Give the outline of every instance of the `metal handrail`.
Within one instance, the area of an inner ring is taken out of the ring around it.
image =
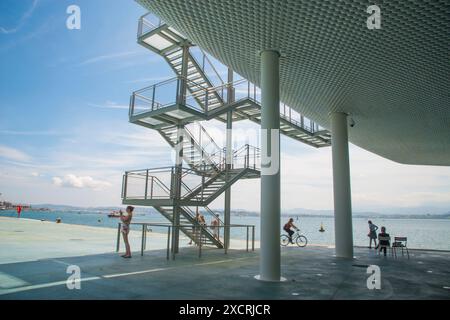
[[[161,18],[157,16],[150,12],[147,13],[139,18],[138,29],[138,37],[140,37],[147,33],[148,33],[166,24]],[[203,61],[201,70],[205,73],[205,61],[211,67],[215,74],[223,85],[224,82],[216,68],[205,52],[200,48],[198,49],[202,55],[202,59]],[[153,23],[150,19],[146,19],[149,15],[157,19],[157,24]],[[144,26],[148,26],[148,30],[144,33]],[[194,55],[191,57],[195,59]]]
[[[244,159],[244,168],[249,168],[253,167],[253,169],[256,169],[260,167],[258,166],[257,165],[257,160],[260,160],[261,156],[261,152],[260,148],[246,144],[240,148],[233,153],[231,166],[234,168],[234,163],[239,159],[245,158]],[[253,165],[250,165],[250,158],[253,158]]]
[[[130,116],[135,115],[136,98],[144,101],[147,107],[140,111],[139,113],[147,112],[161,109],[167,107],[172,106],[178,103],[176,95],[176,90],[174,90],[174,95],[173,100],[166,103],[157,102],[155,97],[157,92],[158,88],[168,85],[172,84],[176,84],[176,88],[180,87],[180,82],[184,81],[191,86],[199,88],[199,92],[204,92],[205,87],[197,82],[182,76],[177,76],[169,79],[140,89],[132,92],[130,103]],[[190,107],[200,112],[204,112],[202,107],[197,100],[197,99],[201,97],[202,95],[198,93],[193,94],[188,92],[185,96],[185,100],[189,100],[190,97],[195,100],[196,104],[191,104],[185,103]],[[207,104],[207,97],[205,101]]]
[[[221,77],[219,73],[212,62],[211,61],[205,52],[200,48],[199,48],[201,53],[204,55],[202,57],[205,62],[205,59],[206,60],[213,70],[217,77],[220,81],[223,86],[224,82]],[[203,67],[202,71],[205,73],[204,67],[205,65],[205,63],[203,62],[202,68]]]
[[[209,214],[211,216],[218,219],[220,224],[224,224],[222,220],[218,217],[216,215],[208,206],[204,206],[206,207],[203,207]],[[191,193],[194,191],[182,181],[181,180],[181,185],[186,188],[189,193]],[[188,211],[188,209],[191,213],[194,213],[191,209],[187,207],[182,207],[185,208],[186,208],[185,211]]]
[[[183,198],[187,199],[192,198],[193,194],[197,192],[196,190],[200,189],[207,181],[203,181],[191,189],[190,187],[187,188],[190,192],[184,195]],[[223,171],[217,171],[214,175],[210,176],[208,181],[212,179],[214,179],[221,174],[222,174]],[[182,176],[186,176],[188,174],[186,173]],[[194,172],[193,173],[194,175],[198,175]],[[190,173],[189,171],[188,173]]]
[[[154,100],[155,92],[157,88],[171,83],[177,81],[185,80],[193,86],[199,87],[199,90],[193,94],[189,93],[186,94],[186,98],[192,97],[195,100],[205,95],[205,100],[203,103],[208,107],[208,102],[212,93],[218,94],[223,101],[225,99],[219,94],[230,86],[235,87],[246,83],[246,93],[243,98],[251,99],[257,103],[261,103],[261,102],[256,93],[260,90],[252,83],[245,79],[241,79],[213,87],[205,87],[198,83],[181,76],[177,76],[166,80],[140,89],[133,92],[133,96],[139,98],[148,102],[148,104],[152,104],[151,109],[149,106],[149,110],[157,110],[176,103],[176,97],[174,97],[174,101],[163,104]],[[311,120],[306,118],[302,115],[285,104],[280,103],[280,117],[289,122],[309,132],[314,133],[323,129]],[[189,105],[199,111],[204,112],[204,110],[199,106]],[[292,114],[298,114],[300,121],[294,119]],[[150,92],[151,98],[141,94],[145,92]],[[135,100],[132,98],[132,110],[134,111]],[[225,105],[225,103],[215,107],[217,108]],[[305,123],[310,122],[309,126]],[[131,113],[133,116],[134,112]]]
[[[143,172],[147,170],[149,170],[149,172],[164,172],[173,168],[173,166],[164,166],[166,167],[161,167],[146,169],[141,169],[125,171],[125,173],[132,173]]]
[[[174,238],[172,235],[172,231],[176,229],[181,230],[179,229],[187,227],[191,227],[194,225],[186,224],[179,224],[175,225],[173,224],[138,222],[131,222],[130,225],[138,225],[142,226],[141,243],[141,247],[140,252],[142,257],[146,248],[148,228],[149,226],[158,227],[167,227],[167,236],[166,259],[170,260],[171,257],[174,261],[176,252],[174,249]],[[219,229],[222,228],[246,228],[246,252],[250,251],[249,243],[250,241],[250,229],[252,230],[251,241],[251,251],[255,251],[255,225],[233,224],[218,226],[206,225],[201,225],[195,226],[202,230],[214,227]],[[120,249],[120,238],[121,228],[122,222],[119,222],[117,227],[116,248],[117,253]],[[200,259],[202,254],[203,238],[203,232],[200,232],[200,238],[198,242],[198,256]],[[227,254],[228,248],[225,244],[224,247],[224,253]]]
[[[203,161],[208,162],[211,166],[213,170],[219,170],[220,164],[221,163],[217,163],[211,155],[211,152],[208,152],[206,149],[208,145],[212,145],[214,150],[221,149],[214,140],[208,133],[204,127],[200,123],[196,122],[197,123],[193,123],[197,126],[199,132],[199,136],[197,140],[196,136],[186,127],[184,128],[185,132],[192,141],[200,148],[202,157],[202,161],[197,165],[200,170],[202,165],[204,165]],[[205,138],[202,138],[204,135],[207,139],[205,145]],[[197,166],[191,166],[195,168]],[[216,152],[212,153],[213,154]]]
[[[214,76],[218,78],[221,84],[217,86],[209,86],[206,88],[199,86],[201,89],[194,94],[186,94],[186,97],[191,96],[195,99],[199,97],[199,92],[203,92],[205,95],[205,110],[209,109],[208,108],[209,93],[217,94],[221,99],[223,103],[219,107],[227,103],[224,98],[224,93],[229,86],[232,85],[236,86],[241,84],[247,82],[247,98],[248,98],[260,103],[256,93],[259,89],[257,86],[245,79],[240,79],[231,83],[225,83],[216,68],[214,64],[205,52],[200,47],[199,50],[203,64],[201,66],[194,55],[190,54],[195,63],[207,77],[205,69],[206,64],[210,67],[214,73]],[[290,107],[283,104],[284,113],[280,111],[280,116],[285,120],[311,133],[322,131],[325,129],[310,119],[307,119],[302,115],[294,110]],[[139,21],[138,36],[142,36],[144,33],[144,26],[148,27],[145,33],[151,32],[153,30],[160,27],[166,23],[158,17],[150,12],[140,17]],[[291,110],[300,115],[300,121],[293,119]],[[161,104],[157,105],[157,109],[164,107],[165,105]],[[150,16],[157,21],[155,22],[146,18]],[[286,108],[289,108],[289,114],[286,113]],[[309,121],[309,126],[305,123]]]
[[[291,123],[308,131],[312,133],[323,129],[311,120],[306,118],[301,114],[294,110],[292,107],[288,106],[284,103],[280,102],[280,109],[283,107],[283,112],[280,110],[280,116]],[[241,85],[246,84],[246,92],[241,99],[245,99],[246,98],[251,99],[257,103],[261,104],[261,100],[258,96],[257,92],[261,91],[257,86],[246,79],[243,78],[232,82],[228,82],[221,85],[204,89],[204,91],[210,91],[223,92],[223,89],[230,87],[236,87]],[[300,122],[292,118],[292,112],[298,114],[302,120]],[[308,121],[311,123],[309,127],[306,123]]]
[[[123,198],[127,198],[128,177],[131,177],[144,179],[148,180],[151,179],[151,183],[155,183],[169,195],[169,200],[172,196],[172,190],[158,177],[153,174],[156,173],[170,173],[170,182],[174,177],[175,171],[175,166],[157,168],[126,171],[124,177]],[[257,161],[260,160],[261,154],[260,148],[246,144],[233,152],[231,167],[234,169],[244,169],[251,168],[256,170],[260,168]],[[197,193],[207,181],[202,181],[192,188],[187,185],[182,179],[190,175],[201,177],[204,175],[197,173],[199,172],[192,168],[181,168],[181,185],[187,192],[181,197],[185,199],[192,197],[194,192]],[[226,168],[224,162],[226,159],[222,157],[222,163],[216,165],[216,172],[212,175],[208,175],[208,181],[215,178],[219,175],[223,173]],[[148,199],[147,189],[140,198]],[[155,197],[151,191],[150,198],[151,199],[159,198],[164,200],[164,197]],[[238,161],[244,159],[244,162],[242,166]],[[219,151],[222,153],[224,148]]]
[[[216,150],[220,150],[221,149],[214,140],[209,134],[206,130],[199,122],[196,122],[192,124],[195,125],[199,127],[199,131],[201,135],[203,133],[213,145]],[[189,129],[185,127],[186,132],[190,135],[193,140],[201,147],[208,157],[209,155],[204,149],[203,144],[202,146],[203,140],[201,136],[200,135],[201,142],[196,139],[196,138]]]
[[[164,22],[157,16],[150,12],[148,12],[139,18],[138,29],[137,36],[139,37],[145,34],[150,32],[164,24]],[[149,16],[154,16],[158,21],[157,26],[148,19],[145,18]],[[143,32],[144,30],[143,26],[145,25],[149,27],[149,28],[150,29],[145,32]]]
[[[124,176],[124,180],[125,186],[123,187],[122,198],[127,199],[137,199],[141,198],[146,199],[155,199],[157,198],[162,199],[167,198],[163,196],[155,196],[153,193],[155,184],[160,187],[160,189],[171,197],[171,191],[169,187],[162,181],[158,177],[149,174],[150,169],[145,170],[145,174],[138,172],[126,172]],[[127,192],[128,182],[129,178],[137,179],[141,179],[145,180],[145,190],[143,196],[128,196]],[[150,182],[150,195],[148,192],[148,188]]]

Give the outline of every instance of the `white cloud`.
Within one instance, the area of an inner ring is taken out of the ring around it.
[[[100,104],[88,103],[88,106],[96,108],[107,109],[114,109],[127,110],[131,107],[127,104],[120,104],[115,102],[109,101],[104,102],[106,103]],[[134,108],[136,110],[148,110],[148,108],[149,107],[136,105]]]
[[[96,108],[109,109],[123,109],[127,110],[129,109],[129,105],[121,105],[114,102],[108,101],[104,104],[98,104],[88,103],[88,106]]]
[[[28,131],[8,130],[0,130],[0,134],[5,135],[25,136],[47,136],[60,135],[62,134],[55,131]]]
[[[18,21],[17,25],[15,27],[7,29],[7,28],[0,26],[0,33],[7,34],[15,33],[21,29],[22,27],[26,22],[32,15],[35,10],[38,3],[38,0],[33,0],[32,4],[31,5]]]
[[[25,162],[31,160],[31,158],[29,155],[22,151],[17,149],[2,145],[0,145],[0,158],[4,158],[10,160],[22,162]]]
[[[126,57],[140,54],[140,52],[132,51],[129,51],[125,52],[121,52],[109,54],[95,56],[84,61],[79,64],[80,66],[87,65],[100,62],[112,60]]]
[[[32,29],[32,31],[21,37],[14,37],[14,41],[9,42],[4,45],[0,46],[0,52],[3,52],[15,47],[24,43],[28,43],[32,40],[41,36],[45,34],[51,30],[53,25],[53,20],[48,20],[43,23],[43,24],[36,28]]]
[[[77,176],[73,174],[66,174],[63,178],[59,177],[53,177],[52,180],[53,184],[59,187],[63,187],[83,189],[86,188],[95,190],[100,191],[112,185],[108,182],[94,179],[90,176]]]
[[[135,83],[139,83],[156,82],[160,82],[171,78],[171,75],[166,75],[168,76],[152,77],[143,78],[132,80],[124,81],[124,83],[131,83],[131,84]]]
[[[62,179],[59,177],[53,177],[52,180],[53,184],[57,186],[63,186],[63,179]]]

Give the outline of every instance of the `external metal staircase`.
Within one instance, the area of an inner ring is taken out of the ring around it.
[[[212,233],[206,228],[200,229],[196,227],[198,223],[195,219],[195,213],[188,207],[180,207],[180,216],[179,225],[181,225],[180,230],[191,239],[196,242],[200,241],[199,233],[203,234],[201,238],[202,242],[202,245],[208,245],[215,246],[219,248],[223,248],[223,244],[220,240],[216,239]],[[174,220],[174,206],[163,206],[161,207],[155,207],[155,209],[171,222],[175,221]],[[220,223],[223,225],[223,222]]]
[[[192,232],[197,227],[197,232],[199,229],[195,211],[190,208],[202,207],[202,213],[207,215],[206,219],[217,219],[216,214],[207,206],[240,179],[251,179],[260,177],[260,149],[247,145],[233,152],[231,166],[227,169],[224,156],[220,157],[223,163],[216,163],[206,152],[203,158],[208,158],[214,168],[214,174],[208,169],[204,170],[181,168],[180,177],[178,178],[176,167],[170,167],[130,171],[125,172],[122,193],[123,204],[146,206],[152,206],[171,222],[175,222],[173,213],[175,207],[179,207],[180,219],[177,223],[184,226],[179,230],[195,242],[200,238]],[[202,238],[206,241],[202,244],[212,244],[222,249],[224,243],[218,239],[206,228],[202,228]],[[175,192],[177,182],[181,182],[179,196]],[[224,228],[224,223],[219,218],[219,228]]]
[[[182,156],[184,161],[197,173],[209,175],[218,172],[220,168],[218,166],[222,160],[222,150],[216,143],[201,124],[197,123],[194,123],[189,126],[198,132],[198,135],[194,135],[186,126],[181,130],[176,126],[171,125],[157,130],[161,135],[169,144],[172,148],[182,150]]]
[[[176,74],[175,78],[138,90],[132,94],[130,105],[130,121],[153,129],[157,129],[170,123],[174,125],[181,125],[198,121],[217,119],[225,122],[227,113],[233,111],[233,121],[248,120],[260,124],[261,96],[259,88],[245,79],[241,79],[228,83],[224,82],[206,54],[199,50],[195,56],[189,49],[195,46],[180,33],[150,14],[142,16],[139,22],[138,43],[162,56],[169,64]],[[330,133],[285,104],[280,104],[280,132],[294,139],[315,147],[326,147],[331,145]],[[183,71],[183,52],[186,57],[187,65],[187,70]],[[183,99],[179,99],[180,88],[185,88],[182,93]]]
[[[224,122],[231,121],[249,120],[259,124],[261,120],[261,96],[259,88],[244,78],[236,81],[224,82],[208,56],[200,50],[180,33],[149,13],[140,18],[138,32],[138,43],[163,57],[175,73],[176,77],[133,92],[130,101],[129,120],[133,123],[158,131],[171,147],[176,150],[178,163],[173,167],[128,171],[123,176],[122,194],[123,204],[151,206],[174,225],[180,225],[179,231],[197,243],[201,240],[203,244],[222,248],[226,242],[216,238],[208,228],[200,227],[196,214],[200,206],[203,213],[213,220],[218,216],[207,206],[240,179],[260,178],[260,150],[247,144],[236,150],[227,150],[218,146],[203,126],[198,122],[214,119]],[[330,146],[330,133],[284,104],[280,104],[280,133],[307,144],[316,147]],[[219,227],[226,227],[224,223],[219,218]],[[189,167],[182,167],[184,162]]]

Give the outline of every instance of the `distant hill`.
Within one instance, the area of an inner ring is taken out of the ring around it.
[[[399,216],[408,217],[414,217],[418,216],[422,217],[437,216],[450,216],[450,210],[448,209],[433,207],[412,207],[408,208],[400,207],[392,207],[390,208],[379,208],[372,210],[363,211],[356,209],[352,212],[354,217],[401,217]],[[296,215],[319,216],[333,216],[334,212],[333,210],[318,210],[301,208],[292,209],[283,211],[282,215]]]
[[[432,207],[417,207],[413,208],[386,208],[375,211],[353,211],[353,217],[358,218],[405,218],[450,219],[450,210],[441,209]],[[123,210],[124,206],[117,207],[113,206],[109,207],[81,207],[65,205],[45,204],[33,204],[32,208],[47,208],[53,211],[101,212],[109,212],[121,209]],[[281,216],[324,217],[332,217],[334,214],[333,210],[320,210],[300,208],[294,208],[296,209],[282,210]],[[235,209],[231,212],[233,216],[260,216],[259,212],[242,209]],[[136,207],[135,212],[139,214],[144,213],[158,213],[153,207]],[[223,209],[214,209],[213,211],[223,214]]]
[[[47,208],[53,211],[66,211],[89,212],[103,212],[108,213],[112,211],[117,211],[121,209],[124,210],[126,206],[96,207],[83,207],[66,205],[48,204],[33,204],[31,208]],[[140,213],[147,212],[154,213],[158,212],[154,208],[150,207],[136,207],[135,210],[136,213]]]

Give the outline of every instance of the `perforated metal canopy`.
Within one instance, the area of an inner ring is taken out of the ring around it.
[[[387,1],[347,0],[136,0],[143,6],[156,14],[216,58],[256,84],[260,84],[258,51],[265,49],[275,49],[281,51],[281,100],[326,128],[330,129],[329,112],[341,111],[351,114],[356,126],[349,128],[349,138],[351,142],[369,151],[398,162],[410,164],[450,165],[450,0],[391,0]],[[370,4],[378,4],[381,9],[381,30],[368,30],[366,22],[369,15],[366,11]]]

